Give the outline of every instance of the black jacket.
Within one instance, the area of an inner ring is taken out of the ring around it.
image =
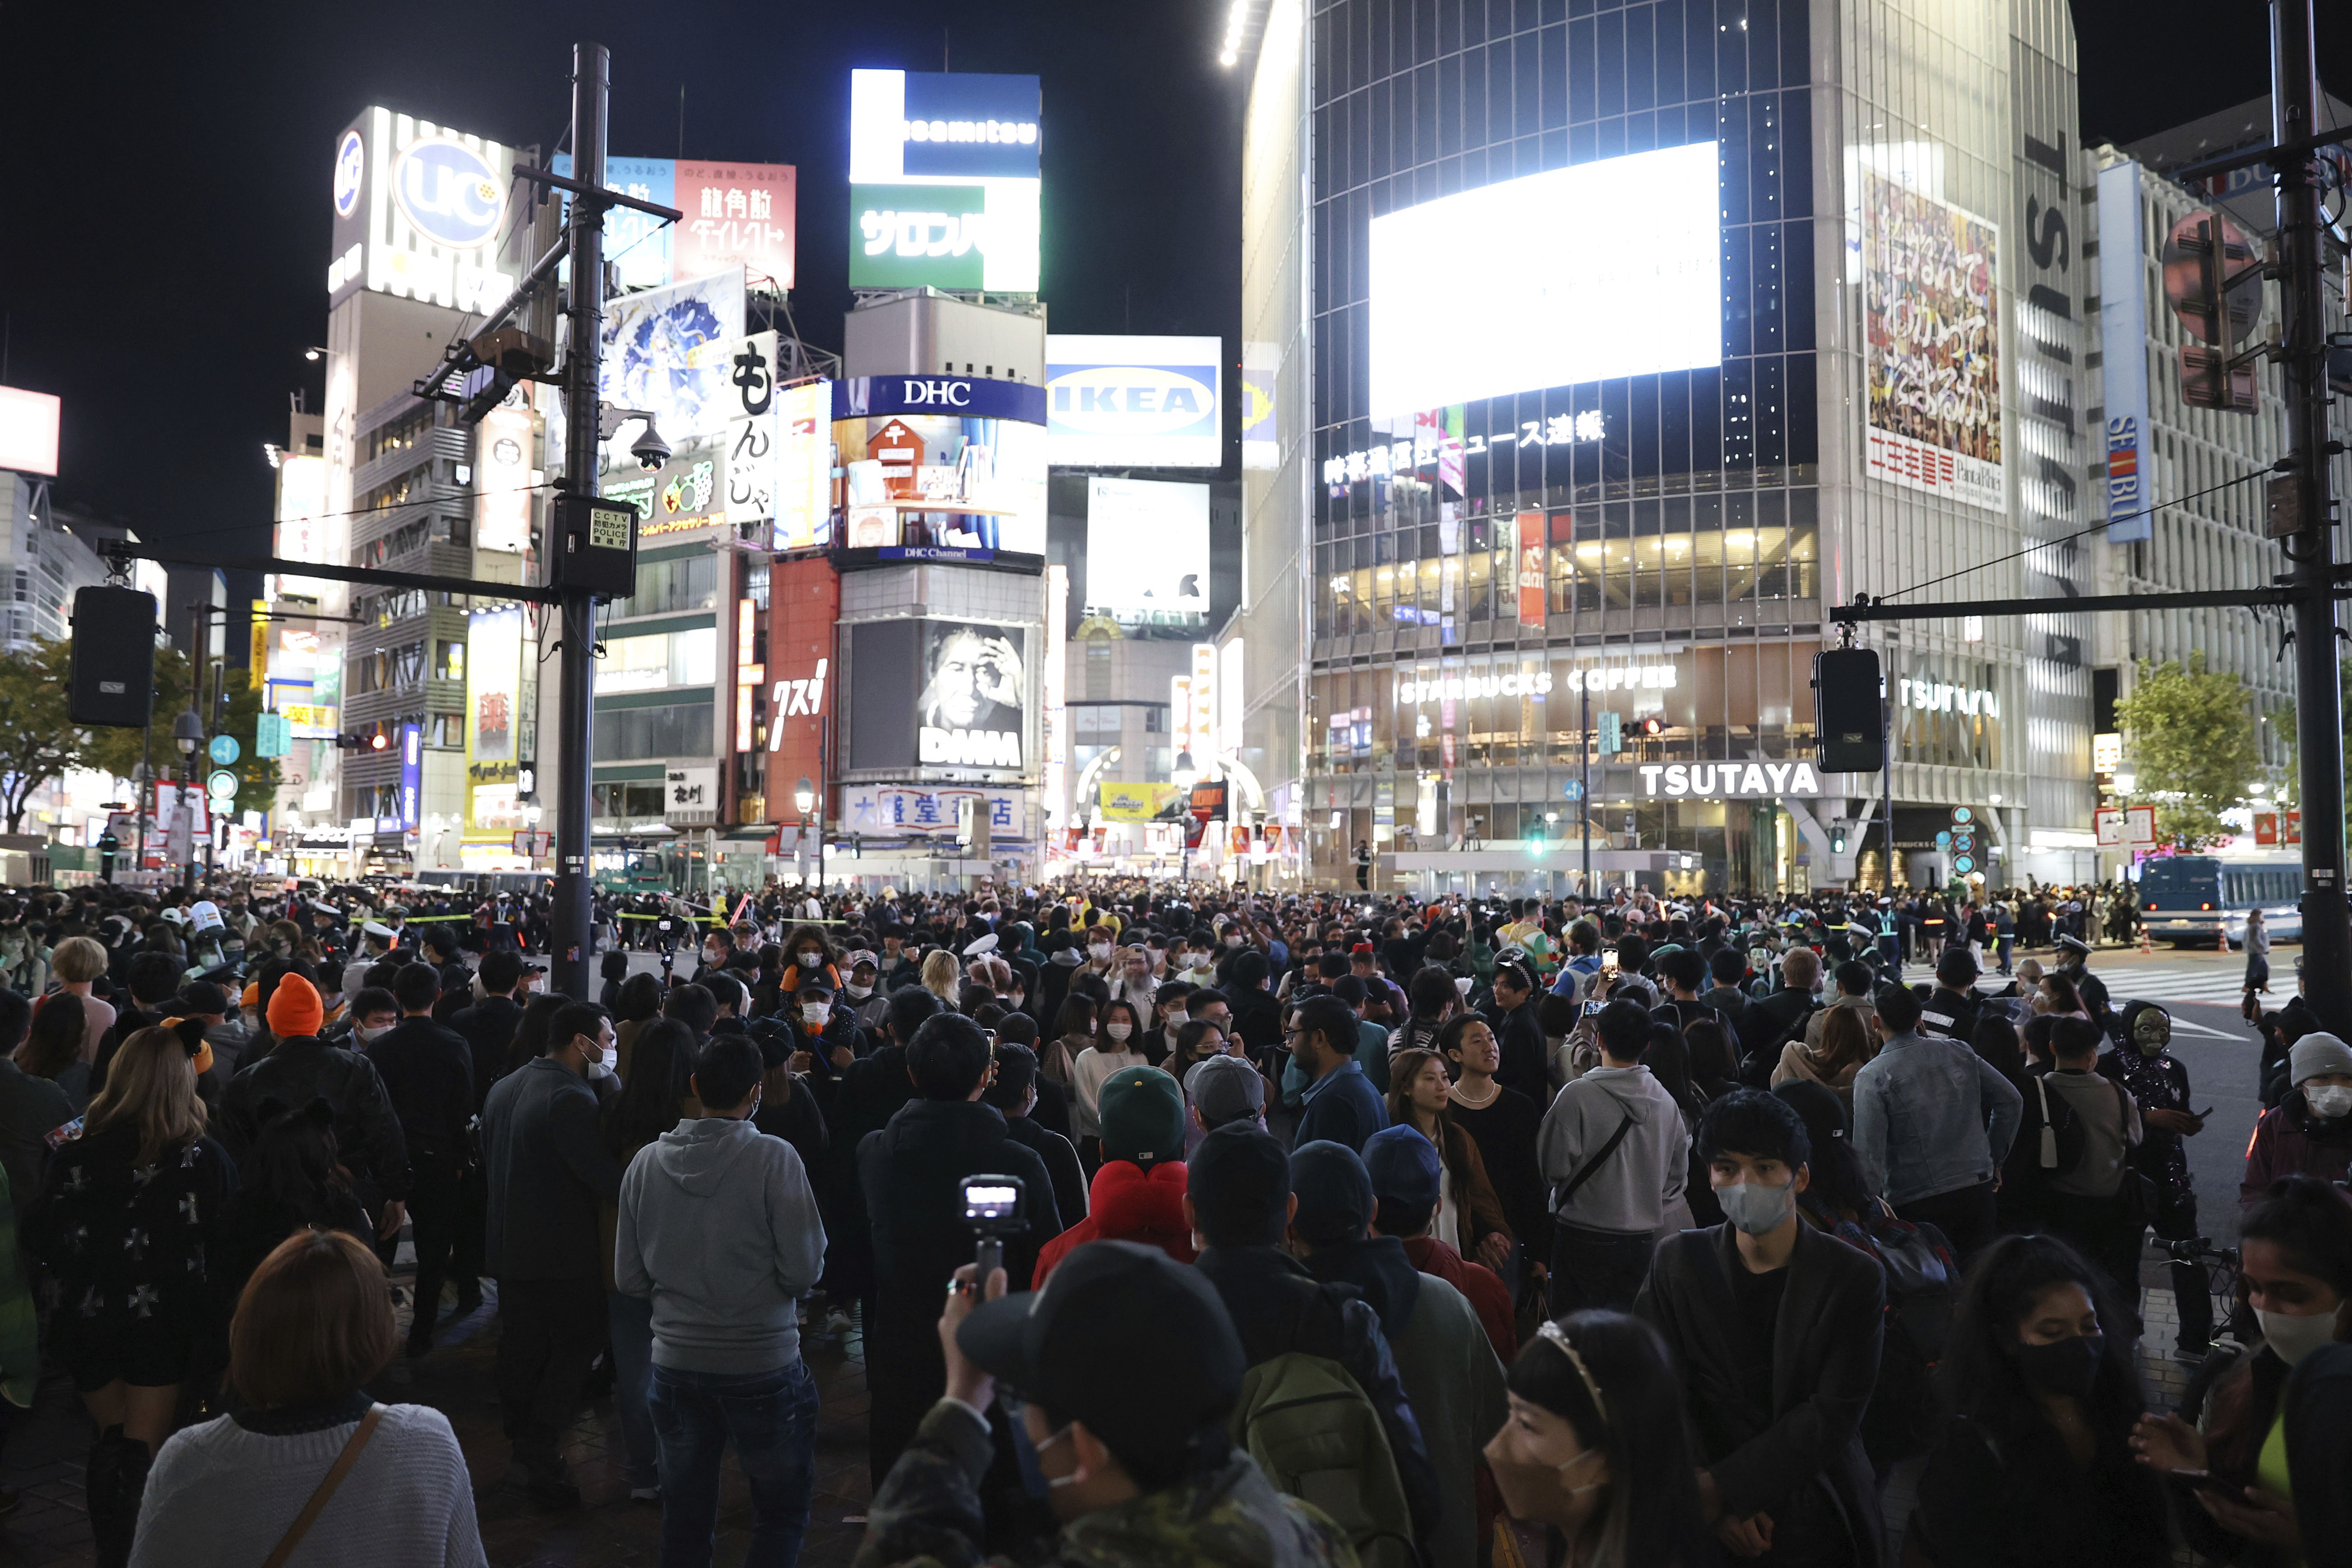
[[[976,1237],[962,1216],[958,1182],[964,1175],[1007,1173],[1024,1178],[1028,1231],[1005,1242],[1004,1259],[1012,1290],[1027,1289],[1038,1248],[1063,1229],[1045,1163],[1032,1149],[1012,1138],[1001,1111],[977,1101],[910,1100],[883,1130],[866,1134],[857,1149],[860,1182],[873,1240],[877,1291],[883,1318],[935,1321],[944,1288],[957,1267],[972,1260]]]
[[[1538,1106],[1549,1106],[1551,1097],[1549,1072],[1549,1048],[1540,1024],[1536,998],[1532,994],[1521,1006],[1503,1015],[1497,1035],[1500,1060],[1496,1079],[1498,1083],[1527,1097]]]
[[[1785,987],[1750,1004],[1735,1025],[1744,1057],[1754,1058],[1772,1047],[1766,1070],[1778,1062],[1777,1042],[1816,1006],[1813,993]]]
[[[471,1054],[473,1091],[478,1110],[485,1103],[490,1087],[507,1071],[512,1039],[524,1009],[509,996],[492,994],[460,1010],[449,1020],[452,1028],[467,1041]]]
[[[1066,1228],[1087,1215],[1090,1208],[1087,1175],[1070,1139],[1041,1124],[1034,1116],[1006,1117],[1008,1136],[1035,1152],[1045,1163],[1052,1184],[1057,1214]]]
[[[1743,1386],[1743,1363],[1750,1351],[1732,1282],[1733,1270],[1744,1271],[1730,1226],[1680,1232],[1661,1245],[1633,1309],[1664,1337],[1682,1370],[1687,1421],[1727,1514],[1743,1519],[1762,1510],[1774,1520],[1774,1548],[1797,1561],[1846,1534],[1856,1568],[1875,1568],[1882,1559],[1882,1527],[1872,1474],[1858,1432],[1875,1382],[1883,1338],[1884,1272],[1871,1257],[1801,1222],[1775,1322],[1769,1406],[1752,1401]]]
[[[1274,1247],[1212,1247],[1199,1255],[1195,1265],[1222,1298],[1243,1347],[1247,1365],[1255,1366],[1286,1353],[1297,1352],[1336,1361],[1350,1374],[1373,1405],[1389,1442],[1419,1539],[1427,1542],[1434,1533],[1442,1510],[1440,1489],[1421,1428],[1412,1411],[1377,1317],[1352,1286],[1318,1281],[1297,1261]]]
[[[406,1137],[412,1165],[447,1175],[464,1167],[467,1151],[467,1127],[476,1111],[470,1048],[465,1037],[425,1016],[407,1017],[368,1046],[365,1055],[379,1074]]]
[[[1937,1035],[1955,1039],[1963,1044],[1971,1044],[1981,1012],[1980,1003],[1973,994],[1962,994],[1938,984],[1923,1002],[1922,1019],[1917,1032],[1923,1035]]]
[[[270,1055],[239,1071],[222,1092],[216,1132],[231,1157],[241,1163],[261,1128],[263,1105],[273,1100],[288,1110],[299,1110],[317,1099],[327,1099],[335,1112],[334,1128],[341,1161],[356,1174],[373,1181],[386,1201],[406,1197],[411,1176],[405,1135],[382,1077],[368,1058],[308,1036],[283,1039]]]
[[[482,1142],[488,1198],[486,1259],[489,1273],[500,1279],[595,1280],[607,1273],[599,1230],[599,1203],[616,1203],[623,1171],[604,1142],[597,1091],[559,1059],[541,1056],[496,1084],[482,1114]]]

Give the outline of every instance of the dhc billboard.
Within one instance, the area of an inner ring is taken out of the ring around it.
[[[1223,343],[1221,338],[1048,334],[1046,353],[1048,458],[1053,466],[1077,468],[1214,468],[1221,467],[1223,452]]]

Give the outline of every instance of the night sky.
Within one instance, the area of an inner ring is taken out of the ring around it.
[[[301,351],[324,340],[331,156],[337,132],[373,101],[511,143],[551,148],[568,122],[570,45],[584,32],[613,50],[610,149],[616,154],[679,155],[679,86],[686,88],[684,156],[796,163],[800,172],[797,322],[812,342],[837,350],[847,292],[846,91],[853,66],[940,68],[1020,72],[1044,77],[1045,290],[1055,331],[1238,334],[1239,150],[1245,70],[1217,66],[1225,0],[1097,0],[1082,4],[711,5],[317,4],[110,6],[22,0],[0,7],[11,80],[0,101],[11,186],[0,271],[7,383],[64,396],[61,497],[163,538],[248,556],[267,553],[271,487],[260,444],[285,439],[289,394],[305,388],[316,409],[323,376]],[[2243,0],[2076,0],[2085,137],[2122,142],[2262,94],[2267,87],[2266,11]],[[2321,4],[2323,77],[2341,94],[2352,90],[2352,6]]]

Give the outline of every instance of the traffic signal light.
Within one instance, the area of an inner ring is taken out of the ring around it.
[[[368,738],[368,749],[377,752],[382,752],[389,748],[391,738],[383,731],[379,730],[371,733]]]
[[[1832,829],[1831,846],[1833,853],[1842,854],[1846,852],[1848,842],[1846,830],[1842,826]]]
[[[1885,764],[1885,734],[1878,654],[1866,647],[1823,649],[1816,656],[1812,683],[1815,693],[1819,760],[1823,771],[1843,773],[1876,772]]]
[[[2181,399],[2190,406],[2251,412],[2256,404],[2253,365],[2259,353],[2240,355],[2231,352],[2252,332],[2263,309],[2264,259],[2258,243],[2217,210],[2190,213],[2171,226],[2161,253],[2166,298],[2189,340],[2178,353]]]
[[[362,736],[356,732],[342,732],[337,734],[334,739],[336,749],[343,751],[357,751],[363,748],[364,742]]]
[[[1642,734],[1645,737],[1655,737],[1662,733],[1664,726],[1662,721],[1654,715],[1643,719],[1640,726]]]

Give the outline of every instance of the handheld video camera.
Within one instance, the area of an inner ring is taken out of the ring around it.
[[[978,1287],[984,1292],[990,1273],[1003,1266],[1003,1244],[1005,1237],[1024,1234],[1029,1226],[1022,1212],[1025,1191],[1024,1178],[1010,1174],[970,1174],[960,1180],[964,1219],[977,1236]]]

